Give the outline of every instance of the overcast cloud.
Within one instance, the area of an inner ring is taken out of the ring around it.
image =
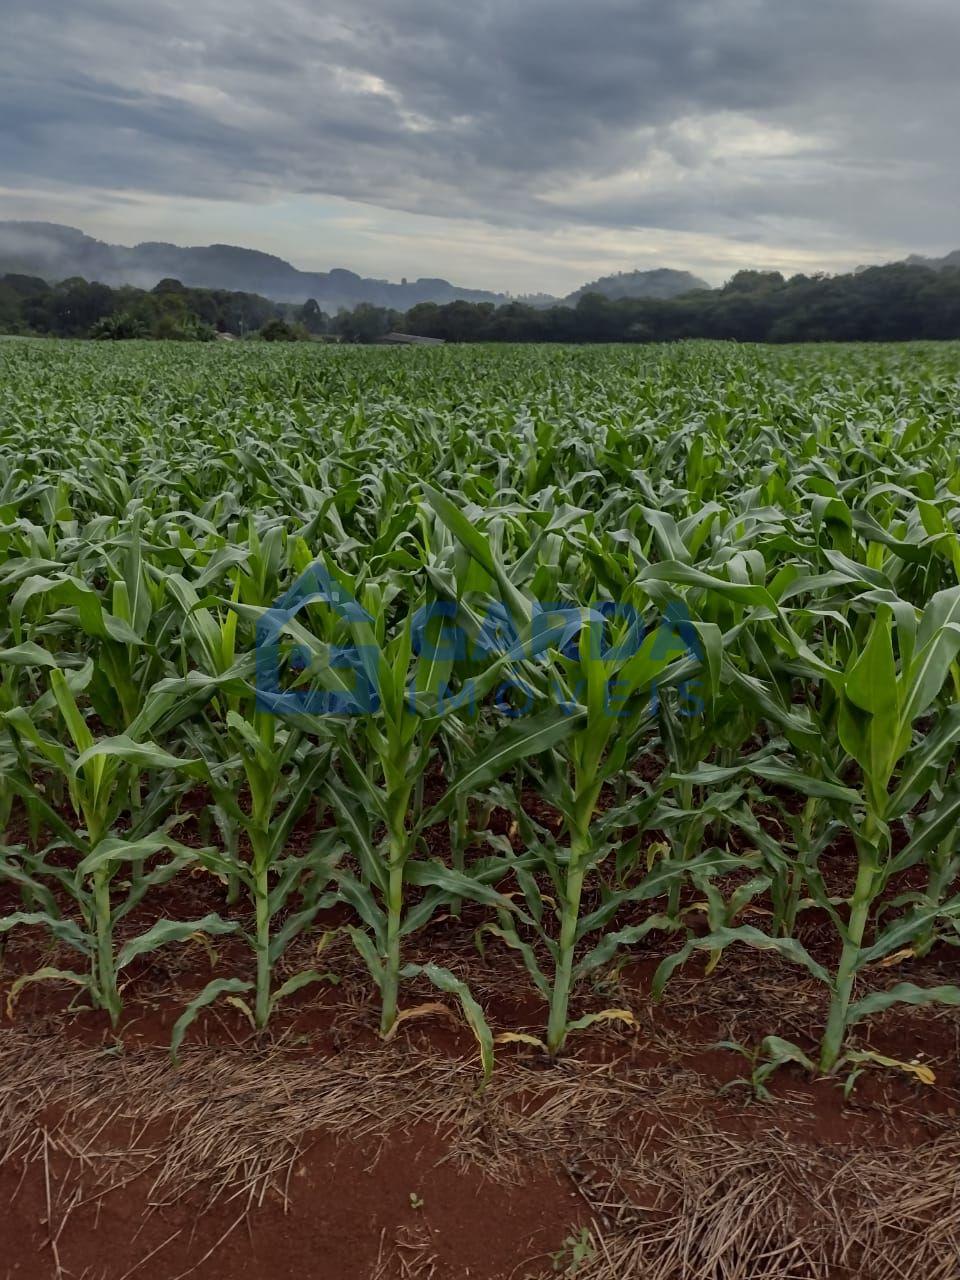
[[[914,252],[941,253],[960,246],[956,122],[960,116],[960,4],[949,0],[660,0],[330,0],[321,6],[301,0],[138,0],[33,1],[29,7],[0,0],[0,215],[69,222],[109,239],[231,240],[281,253],[305,268],[347,265],[372,274],[444,274],[466,284],[562,290],[599,271],[661,264],[688,267],[716,280],[743,264],[834,269]]]

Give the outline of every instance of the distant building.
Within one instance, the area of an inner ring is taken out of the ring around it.
[[[391,332],[375,340],[377,344],[390,345],[443,345],[444,339],[395,332]]]

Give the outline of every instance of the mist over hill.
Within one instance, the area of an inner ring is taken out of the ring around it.
[[[447,304],[456,301],[499,305],[518,300],[533,308],[545,309],[559,305],[574,306],[587,294],[601,294],[611,300],[638,299],[666,301],[711,288],[704,280],[687,271],[664,268],[618,272],[587,283],[561,298],[544,293],[513,299],[509,294],[466,287],[440,278],[420,278],[399,283],[363,276],[342,267],[323,272],[303,271],[278,256],[236,245],[181,246],[160,242],[146,242],[130,247],[105,243],[71,226],[35,221],[0,221],[0,274],[13,273],[39,277],[52,284],[75,277],[116,287],[127,285],[149,290],[162,280],[174,279],[189,287],[254,294],[281,303],[301,304],[313,298],[327,315],[365,303],[404,312],[422,303]],[[959,249],[941,258],[912,255],[900,264],[939,272],[960,266]]]
[[[364,277],[341,267],[325,272],[303,272],[280,257],[247,248],[223,244],[188,247],[159,242],[146,242],[130,247],[104,243],[74,228],[53,223],[0,221],[0,274],[17,273],[38,276],[53,283],[73,276],[114,286],[127,284],[150,290],[162,279],[173,278],[188,286],[255,293],[279,302],[302,303],[313,297],[328,314],[364,303],[405,311],[421,302],[446,303],[457,300],[500,305],[509,300],[508,294],[468,288],[439,278],[424,278],[398,283]],[[563,301],[573,304],[586,291],[606,292],[610,297],[670,298],[707,285],[687,272],[659,269],[624,273],[599,280],[561,299],[542,294],[528,300],[534,306],[548,306]]]
[[[941,258],[929,257],[916,254],[911,255],[904,261],[908,265],[922,266],[934,270],[943,270],[960,267],[960,250],[956,250]]]

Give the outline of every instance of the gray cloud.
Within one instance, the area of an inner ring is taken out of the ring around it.
[[[545,0],[329,0],[321,9],[304,0],[167,0],[162,4],[101,0],[70,7],[57,0],[37,0],[27,9],[2,0],[0,175],[7,188],[51,183],[192,197],[263,201],[285,194],[320,193],[408,212],[481,219],[502,227],[555,229],[565,226],[709,233],[776,246],[788,238],[836,248],[851,242],[937,250],[960,239],[954,227],[959,186],[953,138],[959,103],[960,9],[953,0],[808,0],[800,6],[771,0]]]

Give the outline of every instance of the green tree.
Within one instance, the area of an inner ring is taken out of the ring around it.
[[[294,329],[283,320],[279,318],[274,318],[269,321],[259,330],[259,337],[264,341],[270,342],[285,341],[297,341],[297,335]]]
[[[327,333],[328,317],[323,313],[315,299],[310,298],[296,311],[296,319],[310,334],[317,335]]]

